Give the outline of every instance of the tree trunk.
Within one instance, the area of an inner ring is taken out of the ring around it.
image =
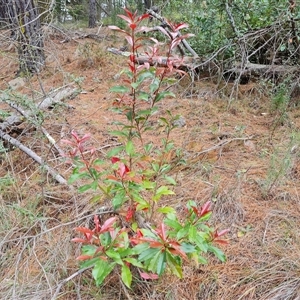
[[[93,28],[96,27],[96,17],[97,13],[96,0],[89,0],[89,22],[88,26],[89,28]]]
[[[34,0],[9,0],[7,1],[0,1],[0,4],[6,3],[11,12],[9,17],[12,31],[12,35],[18,44],[19,66],[18,75],[26,75],[39,72],[43,67],[45,63],[43,35],[42,34],[38,9],[35,5]]]

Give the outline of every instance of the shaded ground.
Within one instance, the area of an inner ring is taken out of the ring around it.
[[[208,266],[185,266],[185,280],[179,280],[172,277],[153,283],[136,281],[130,294],[133,299],[300,299],[300,239],[299,235],[300,211],[300,110],[296,105],[283,111],[272,111],[272,102],[263,83],[250,83],[239,87],[238,99],[228,99],[232,88],[229,84],[220,89],[208,81],[195,82],[193,86],[186,78],[171,88],[179,97],[164,100],[161,105],[161,113],[169,110],[184,117],[187,126],[174,130],[173,137],[176,144],[183,149],[187,165],[173,170],[178,184],[175,189],[176,197],[164,200],[179,209],[191,198],[200,203],[210,200],[214,202],[213,222],[219,229],[230,228],[229,245],[224,248],[228,261],[222,265],[212,257]],[[16,149],[0,156],[0,266],[0,299],[51,299],[59,283],[79,269],[75,259],[80,249],[70,241],[74,234],[73,228],[87,221],[99,205],[91,202],[91,195],[82,195],[56,184],[26,155]],[[103,147],[117,143],[107,133],[118,116],[109,110],[115,97],[108,91],[117,81],[119,72],[127,65],[126,58],[115,56],[106,52],[106,47],[122,45],[122,41],[104,30],[103,35],[107,37],[100,43],[91,39],[76,39],[61,44],[62,38],[50,32],[46,43],[47,57],[47,66],[39,78],[33,77],[18,91],[36,99],[54,89],[70,83],[81,87],[82,91],[77,97],[45,113],[43,126],[58,140],[69,137],[72,129],[80,133],[91,133],[100,157],[107,150]],[[115,274],[109,278],[101,289],[94,286],[88,271],[66,282],[62,287],[58,299],[129,299]],[[36,151],[62,174],[66,176],[70,173],[63,162],[48,145],[43,136],[29,125],[20,125],[23,133],[18,138]],[[15,52],[9,49],[9,44],[2,44],[0,56],[0,66],[1,89],[5,90],[18,68]],[[154,134],[148,137],[157,142],[160,138]],[[1,103],[1,108],[8,111],[8,107]]]

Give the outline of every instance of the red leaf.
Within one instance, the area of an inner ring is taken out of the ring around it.
[[[215,243],[227,245],[229,242],[227,240],[221,239],[214,239],[214,241]]]
[[[229,231],[230,233],[230,229],[226,229],[224,230],[223,230],[218,233],[217,232],[217,237],[219,237],[224,235],[228,233]]]
[[[107,178],[108,179],[116,181],[119,181],[119,178],[115,177],[117,176],[112,175],[108,175]]]
[[[144,19],[149,17],[151,15],[147,14],[143,14],[142,16],[138,17],[137,21],[139,22]]]
[[[133,64],[135,61],[135,55],[134,54],[130,54],[130,60]]]
[[[116,26],[108,26],[111,30],[115,30],[126,34],[127,35],[129,34],[125,31]]]
[[[197,208],[194,206],[192,206],[192,208],[195,214],[198,216],[199,212]]]
[[[155,280],[159,278],[160,277],[156,274],[149,273],[143,272],[141,272],[139,271],[141,278],[148,280]]]
[[[149,243],[150,248],[162,248],[164,246],[161,242],[155,241],[153,241]]]
[[[76,140],[77,141],[79,141],[79,137],[75,131],[73,130],[72,129],[71,134]]]
[[[127,15],[128,15],[131,20],[132,20],[134,16],[130,10],[125,7],[124,10]]]
[[[112,226],[115,222],[117,218],[118,217],[112,217],[105,221],[101,228],[100,233],[106,232],[115,229]]]
[[[125,37],[130,46],[133,46],[133,40],[131,36],[127,36]]]
[[[127,211],[126,217],[126,221],[128,222],[132,220],[134,215],[136,211],[137,203],[136,204],[129,207]]]
[[[100,224],[99,216],[97,215],[94,216],[95,231],[98,232],[99,232],[101,227]]]
[[[127,17],[123,15],[118,15],[118,17],[122,18],[124,20],[129,24],[133,23],[132,22],[132,18]]]
[[[133,30],[137,27],[136,23],[132,23],[129,25],[132,30]]]
[[[167,235],[166,237],[165,225],[166,224],[162,223],[161,224],[160,232],[163,240],[166,241]]]
[[[201,217],[205,215],[210,212],[211,203],[212,202],[208,201],[201,207],[200,215],[197,216]]]
[[[112,156],[111,161],[113,164],[120,161],[121,160],[117,157],[113,157]]]
[[[93,258],[93,256],[87,255],[83,255],[79,256],[75,259],[77,260],[84,261],[82,260],[87,260]]]
[[[78,228],[74,228],[74,230],[85,234],[89,234],[93,235],[94,233],[93,231],[88,228],[84,227],[76,227]]]
[[[176,25],[174,29],[176,30],[174,31],[178,31],[184,28],[188,28],[189,26],[189,25],[185,23],[181,23],[181,24]]]
[[[173,249],[170,249],[169,247],[169,251],[173,254],[179,255],[180,256],[187,261],[188,261],[188,258],[185,252],[181,249],[180,245],[176,242],[170,242],[169,244],[171,245]]]
[[[118,171],[120,176],[121,176],[123,179],[125,175],[130,171],[128,167],[123,163],[120,163],[119,167],[119,171]]]

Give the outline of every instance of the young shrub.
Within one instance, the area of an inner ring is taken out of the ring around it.
[[[110,90],[117,94],[113,107],[116,112],[124,116],[126,121],[115,123],[120,128],[110,133],[117,136],[122,145],[112,149],[107,155],[107,161],[96,158],[95,151],[86,144],[90,136],[85,134],[82,138],[72,131],[73,141],[64,141],[72,147],[69,156],[75,166],[69,183],[82,178],[89,182],[79,188],[81,193],[89,189],[95,190],[97,199],[103,197],[110,199],[115,215],[101,224],[98,216],[94,216],[94,225],[93,229],[80,227],[74,229],[84,236],[73,239],[74,242],[82,243],[82,255],[76,259],[83,261],[81,267],[93,267],[92,273],[97,285],[101,284],[114,268],[120,271],[120,277],[126,286],[130,288],[132,281],[132,270],[136,268],[143,279],[156,279],[164,274],[166,270],[179,277],[183,277],[182,266],[184,262],[207,263],[206,253],[210,252],[216,255],[221,261],[225,261],[225,254],[213,244],[226,244],[222,238],[229,230],[217,231],[206,223],[211,216],[210,201],[199,208],[194,201],[189,201],[186,206],[185,220],[181,220],[173,207],[163,206],[162,201],[164,196],[174,196],[172,188],[177,182],[169,175],[172,165],[167,158],[171,150],[175,148],[170,136],[179,116],[174,116],[169,111],[165,117],[155,117],[159,109],[157,104],[166,97],[176,97],[173,93],[163,88],[170,80],[169,75],[177,72],[172,63],[171,52],[186,36],[178,36],[177,30],[187,25],[174,26],[173,39],[168,47],[166,67],[150,66],[149,62],[137,66],[137,50],[142,47],[143,38],[137,34],[148,29],[141,26],[141,21],[149,17],[147,13],[140,16],[125,9],[125,15],[119,15],[128,24],[128,30],[123,30],[115,26],[109,27],[124,34],[131,50],[127,69],[122,72],[125,78],[122,85],[115,86]],[[147,140],[146,131],[157,131],[157,126],[164,127],[161,145],[155,145]],[[151,38],[154,44],[148,52],[149,59],[158,57],[159,43]],[[125,217],[121,212],[126,211]]]

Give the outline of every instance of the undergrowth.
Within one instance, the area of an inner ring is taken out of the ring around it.
[[[122,72],[122,84],[110,89],[117,94],[112,109],[121,116],[115,124],[118,129],[109,133],[117,138],[121,145],[111,149],[105,159],[98,158],[95,149],[86,144],[90,137],[87,133],[82,138],[72,131],[73,140],[64,140],[70,147],[69,158],[75,167],[69,181],[71,184],[79,179],[87,182],[79,188],[80,193],[89,190],[94,190],[93,201],[101,201],[108,198],[112,207],[114,216],[102,221],[101,215],[95,215],[93,227],[76,227],[76,231],[83,234],[83,238],[73,238],[74,242],[82,243],[82,254],[77,258],[81,263],[82,268],[93,268],[92,273],[97,285],[102,284],[106,278],[113,270],[117,270],[122,281],[129,289],[132,285],[133,273],[136,269],[143,279],[156,279],[169,273],[183,278],[182,264],[191,261],[196,265],[209,263],[207,253],[211,252],[224,262],[225,254],[213,244],[227,242],[221,238],[228,230],[218,231],[208,223],[211,213],[211,201],[207,202],[200,207],[195,201],[186,201],[185,214],[182,218],[172,206],[166,206],[162,203],[163,198],[176,196],[171,187],[176,185],[176,181],[170,174],[173,166],[181,162],[180,150],[176,149],[174,141],[170,139],[170,133],[177,126],[179,117],[170,111],[165,115],[159,114],[160,103],[164,98],[176,96],[166,88],[173,82],[172,75],[181,71],[174,68],[173,63],[172,50],[178,46],[182,39],[189,38],[189,34],[180,36],[177,31],[188,26],[184,24],[173,26],[172,39],[166,50],[166,61],[161,62],[162,66],[151,66],[152,60],[160,59],[160,43],[152,37],[153,46],[149,46],[145,52],[150,60],[137,66],[138,58],[137,51],[142,49],[144,38],[138,34],[148,29],[139,24],[148,17],[148,13],[140,16],[125,9],[126,15],[119,15],[128,25],[127,31],[114,26],[109,27],[124,34],[131,50],[127,69]],[[150,132],[160,132],[161,144],[155,144],[148,140],[145,133]]]

